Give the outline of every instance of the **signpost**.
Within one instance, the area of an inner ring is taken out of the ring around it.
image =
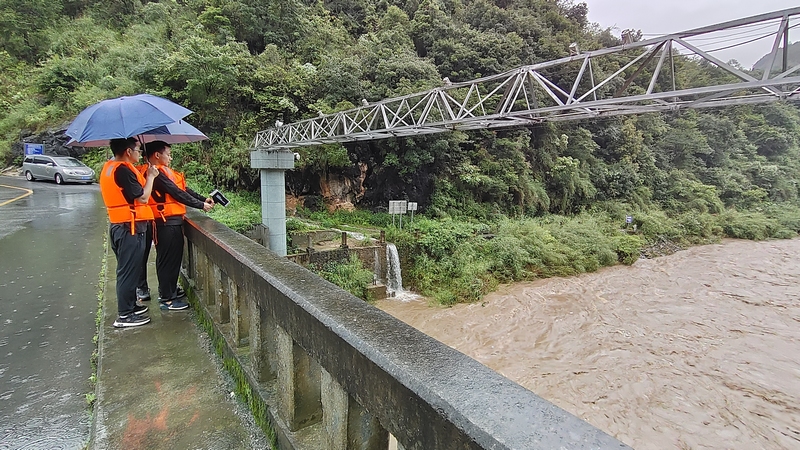
[[[412,212],[411,213],[411,222],[413,225],[413,221],[414,211],[416,211],[418,209],[417,204],[417,202],[408,202],[407,207],[408,211]]]
[[[395,224],[395,220],[394,215],[400,215],[399,224],[402,230],[402,216],[407,212],[408,208],[408,202],[404,200],[399,200],[397,201],[389,201],[389,212],[392,216],[393,222],[393,227]]]
[[[27,155],[44,154],[44,144],[28,143],[24,143],[24,154]]]

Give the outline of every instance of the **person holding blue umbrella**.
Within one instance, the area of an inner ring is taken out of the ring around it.
[[[109,234],[111,247],[117,259],[116,282],[116,292],[118,307],[118,317],[112,325],[117,328],[127,328],[141,326],[150,322],[150,318],[144,315],[148,310],[147,306],[136,306],[136,289],[140,276],[142,256],[145,250],[147,227],[154,217],[148,204],[152,191],[154,179],[159,173],[155,167],[150,167],[141,174],[135,167],[141,156],[140,143],[134,138],[121,139],[117,138],[110,141],[110,147],[115,157],[105,163],[100,174],[99,181],[101,192],[110,220]]]

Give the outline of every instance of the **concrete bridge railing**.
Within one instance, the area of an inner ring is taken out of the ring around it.
[[[398,449],[415,450],[457,449],[570,449],[627,448],[624,444],[503,377],[474,360],[420,332],[310,272],[205,216],[190,213],[186,228],[187,243],[184,271],[191,293],[212,321],[216,334],[224,336],[226,354],[237,359],[251,390],[268,406],[267,415],[274,428],[280,449],[369,450],[388,449],[390,432],[398,441]]]

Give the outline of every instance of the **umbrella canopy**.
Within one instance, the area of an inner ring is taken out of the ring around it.
[[[180,120],[175,122],[152,129],[135,136],[143,143],[147,143],[159,140],[171,144],[187,143],[200,141],[208,139],[206,135],[186,121]],[[76,140],[72,139],[65,145],[70,146],[77,145],[87,147],[93,147],[108,146],[110,139],[97,139],[80,143]]]
[[[196,128],[185,121],[181,120],[154,129],[138,135],[141,142],[146,143],[158,140],[166,142],[168,144],[173,144],[195,142],[209,139],[206,135]]]
[[[139,94],[132,96],[115,98],[102,101],[84,109],[69,126],[65,133],[72,138],[71,145],[80,145],[85,147],[107,145],[110,139],[132,137],[168,124],[178,121],[193,111],[163,98],[148,94]]]

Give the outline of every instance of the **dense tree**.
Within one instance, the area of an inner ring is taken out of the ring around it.
[[[617,45],[622,41],[609,30],[587,23],[587,4],[572,0],[327,0],[319,2],[292,0],[0,0],[0,78],[0,135],[3,159],[11,161],[10,143],[18,141],[20,130],[34,130],[65,123],[84,107],[104,98],[147,91],[168,97],[194,110],[190,121],[208,133],[212,140],[189,148],[180,162],[190,173],[221,186],[257,189],[257,175],[249,168],[248,147],[255,132],[278,121],[289,122],[352,108],[364,99],[373,102],[441,86],[444,76],[455,82],[497,73],[521,65],[566,56],[573,41],[583,50]],[[726,207],[759,208],[770,202],[795,203],[800,196],[800,115],[796,106],[781,103],[767,106],[740,106],[722,110],[629,116],[498,131],[441,134],[305,150],[296,178],[360,177],[368,191],[359,198],[360,206],[382,208],[387,199],[412,197],[434,215],[488,218],[556,213],[572,214],[599,204],[623,203],[662,208],[670,214],[719,213]],[[676,53],[655,84],[655,92],[671,89],[673,64],[678,88],[731,82],[732,75],[712,65]],[[636,77],[628,87],[621,78],[602,87],[598,93],[643,92],[650,80]],[[596,80],[623,67],[628,55],[614,55],[592,66]],[[572,79],[581,63],[551,69],[544,74],[556,83]],[[318,194],[313,183],[297,182],[296,194]],[[590,82],[585,76],[580,88],[585,91]]]
[[[0,0],[0,47],[14,57],[30,62],[37,62],[42,55],[46,52],[48,45],[45,31],[49,24],[56,22],[59,15],[62,11],[62,3],[58,0]]]

